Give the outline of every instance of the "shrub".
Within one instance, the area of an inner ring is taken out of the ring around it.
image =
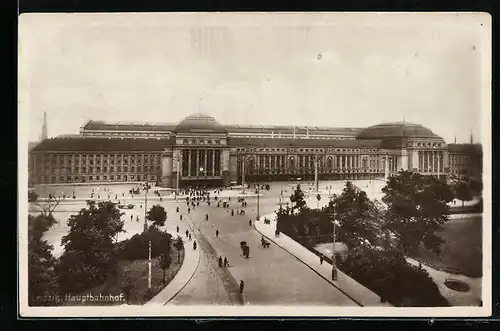
[[[427,272],[423,269],[414,266],[407,263],[402,252],[395,250],[382,251],[369,248],[355,248],[348,254],[346,258],[338,263],[339,268],[362,284],[369,288],[380,296],[382,300],[390,302],[396,306],[423,307],[438,307],[449,306],[449,304],[441,295],[437,286]]]
[[[126,240],[119,243],[118,252],[118,258],[127,260],[148,259],[149,249],[149,240],[151,240],[151,257],[153,258],[159,256],[162,251],[164,246],[171,244],[171,235],[158,229],[157,227],[151,226],[148,231],[135,235],[129,239]]]

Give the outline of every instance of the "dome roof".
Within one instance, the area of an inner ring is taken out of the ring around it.
[[[224,126],[222,125],[212,117],[201,113],[197,113],[188,116],[178,123],[178,124],[175,128],[174,132],[189,133],[225,133],[227,132]]]
[[[371,126],[360,132],[357,136],[358,139],[375,139],[398,138],[441,138],[429,129],[419,124],[408,123],[402,122],[394,122],[390,123],[384,123],[372,126]]]

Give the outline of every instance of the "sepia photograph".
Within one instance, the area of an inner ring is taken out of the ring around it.
[[[478,317],[491,315],[491,16],[483,13],[32,13],[19,16],[18,154],[18,304],[21,317],[271,316]]]

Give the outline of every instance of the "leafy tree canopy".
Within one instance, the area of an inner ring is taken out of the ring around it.
[[[352,182],[347,182],[341,194],[333,196],[326,211],[330,216],[338,221],[338,239],[350,247],[355,247],[366,244],[373,245],[378,244],[380,236],[382,235],[383,213],[379,205],[370,200],[365,192],[356,187]]]
[[[62,293],[75,293],[103,282],[109,274],[114,274],[116,270],[116,256],[114,244],[116,236],[119,232],[124,232],[123,228],[124,222],[119,218],[123,215],[112,202],[101,202],[97,204],[93,201],[87,201],[88,207],[83,209],[76,215],[72,215],[68,221],[69,233],[62,238],[62,245],[64,245],[64,252],[56,269]]]
[[[307,209],[304,192],[301,189],[300,184],[298,184],[295,190],[292,195],[291,194],[290,200],[292,203],[292,211],[296,210],[298,209],[300,213],[306,210]]]
[[[148,220],[153,222],[153,225],[158,226],[162,226],[164,225],[166,220],[167,220],[167,213],[163,207],[159,205],[155,205],[150,208],[150,209],[147,214],[147,218]]]
[[[386,226],[398,239],[398,243],[404,252],[416,249],[422,242],[426,248],[439,252],[439,248],[443,241],[436,233],[449,218],[450,209],[448,204],[454,197],[453,193],[449,185],[433,176],[425,176],[409,171],[400,171],[397,175],[389,178],[386,185],[382,190],[384,194],[382,200],[388,207],[386,218]]]
[[[44,297],[57,293],[57,285],[54,281],[54,272],[55,260],[51,253],[53,246],[49,245],[46,240],[42,240],[43,233],[49,229],[55,222],[53,216],[46,217],[42,214],[35,217],[28,215],[28,277],[29,281],[28,285],[29,299],[28,301],[30,305],[35,306],[53,304],[53,302],[44,301]]]

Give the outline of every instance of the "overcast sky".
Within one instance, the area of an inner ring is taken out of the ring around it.
[[[36,141],[40,136],[43,113],[47,111],[49,136],[77,133],[86,120],[176,122],[192,113],[201,112],[214,117],[223,124],[315,125],[341,127],[365,127],[383,122],[406,120],[426,126],[449,142],[468,142],[471,133],[480,141],[483,116],[490,116],[484,92],[488,88],[489,74],[484,59],[489,53],[489,41],[486,37],[490,27],[487,16],[426,14],[388,15],[360,15],[224,14],[36,14],[20,16],[20,111],[29,113],[29,140]]]

